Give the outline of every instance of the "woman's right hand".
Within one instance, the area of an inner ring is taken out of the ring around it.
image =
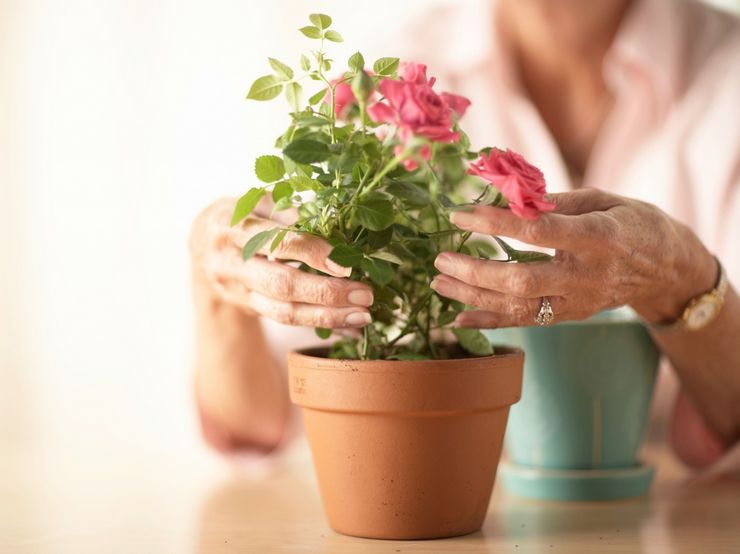
[[[267,218],[271,207],[262,204],[243,222],[232,227],[230,221],[235,203],[234,199],[221,199],[205,209],[196,219],[191,232],[190,247],[195,279],[206,285],[223,301],[241,308],[248,313],[259,315],[290,325],[330,328],[360,328],[370,323],[371,317],[367,308],[373,303],[372,289],[367,285],[346,279],[352,271],[329,260],[332,247],[324,239],[306,234],[288,233],[274,252],[269,253],[269,243],[246,263],[242,258],[242,249],[245,243],[258,232],[280,225],[290,224],[290,214],[280,213],[280,220]],[[275,260],[296,260],[332,276],[321,276],[308,273]]]

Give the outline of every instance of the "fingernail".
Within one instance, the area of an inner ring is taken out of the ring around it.
[[[445,253],[442,253],[437,256],[434,263],[435,267],[440,271],[444,273],[451,271],[453,261],[449,255]]]
[[[448,295],[452,291],[452,287],[450,283],[445,279],[440,278],[436,277],[429,286],[437,292],[443,295]]]
[[[325,263],[326,266],[329,271],[334,274],[343,277],[348,277],[351,273],[351,268],[344,267],[329,259],[327,259]]]
[[[373,295],[370,291],[363,289],[358,289],[350,291],[347,298],[350,304],[368,307],[372,305],[373,301]]]
[[[469,225],[473,223],[474,218],[473,214],[460,211],[456,211],[451,214],[450,221],[459,227],[464,227]]]
[[[372,320],[370,314],[366,312],[353,312],[346,317],[345,322],[347,326],[359,327],[363,327],[369,324]]]

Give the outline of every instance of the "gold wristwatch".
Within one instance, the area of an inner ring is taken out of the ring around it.
[[[653,329],[663,332],[692,331],[702,329],[717,317],[724,303],[728,282],[724,269],[718,259],[716,259],[719,275],[714,288],[691,299],[678,319],[672,323],[661,325],[651,325]]]

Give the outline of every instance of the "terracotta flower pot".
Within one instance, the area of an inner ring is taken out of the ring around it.
[[[497,354],[491,357],[421,361],[363,361],[326,359],[319,349],[290,353],[289,359],[291,401],[303,408],[304,419],[324,506],[330,524],[337,532],[362,537],[392,539],[426,539],[461,535],[477,531],[484,521],[496,473],[510,406],[520,399],[524,355],[521,350],[497,347]]]

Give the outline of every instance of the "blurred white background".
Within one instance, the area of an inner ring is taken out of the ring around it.
[[[282,98],[269,103],[246,102],[243,97],[254,78],[270,72],[268,54],[296,65],[299,52],[312,46],[296,29],[308,23],[306,14],[319,10],[331,14],[347,42],[332,47],[338,61],[360,48],[369,60],[394,53],[391,39],[416,12],[431,3],[378,1],[365,10],[353,2],[282,2],[138,0],[0,0],[0,438],[0,459],[5,448],[27,448],[30,464],[42,473],[47,465],[83,464],[73,444],[96,444],[100,462],[115,458],[145,467],[151,455],[184,461],[192,456],[212,457],[199,442],[191,395],[192,319],[189,291],[188,231],[193,218],[206,204],[223,195],[238,195],[251,186],[253,158],[270,151],[274,138],[288,122],[287,105]],[[28,447],[38,443],[56,459],[36,459]]]
[[[347,41],[333,48],[338,61],[360,48],[368,59],[394,54],[393,37],[420,10],[430,9],[430,0],[376,0],[371,4],[343,1],[133,0],[0,0],[0,471],[4,452],[17,449],[41,486],[65,486],[63,482],[45,483],[45,473],[63,481],[66,468],[86,467],[104,477],[108,460],[118,460],[132,471],[145,470],[153,456],[171,461],[173,466],[194,463],[216,468],[221,464],[199,442],[191,395],[192,319],[189,291],[189,261],[186,243],[190,224],[197,212],[218,196],[239,194],[251,185],[253,158],[270,150],[274,137],[287,122],[287,106],[282,99],[260,105],[242,100],[253,79],[268,72],[267,55],[297,64],[298,52],[309,48],[311,43],[296,31],[311,11],[329,12]]]
[[[0,0],[0,472],[17,476],[16,489],[0,490],[0,552],[3,548],[3,521],[27,521],[27,537],[39,536],[37,525],[66,534],[117,526],[146,533],[147,510],[173,521],[171,531],[160,531],[174,553],[187,550],[179,518],[192,516],[193,501],[223,477],[224,462],[201,443],[192,400],[192,318],[187,240],[191,221],[202,208],[220,196],[242,194],[252,183],[254,158],[271,150],[274,138],[288,124],[287,103],[281,98],[267,104],[243,100],[251,81],[271,71],[265,57],[273,56],[297,66],[299,53],[312,45],[296,29],[308,23],[307,14],[318,10],[331,14],[347,42],[332,47],[338,61],[360,48],[369,59],[394,53],[391,37],[427,2],[379,0],[365,10],[353,2],[249,2],[242,0]],[[170,494],[134,511],[135,521],[115,506],[136,503],[164,487]],[[111,498],[106,482],[137,483],[125,498]]]

